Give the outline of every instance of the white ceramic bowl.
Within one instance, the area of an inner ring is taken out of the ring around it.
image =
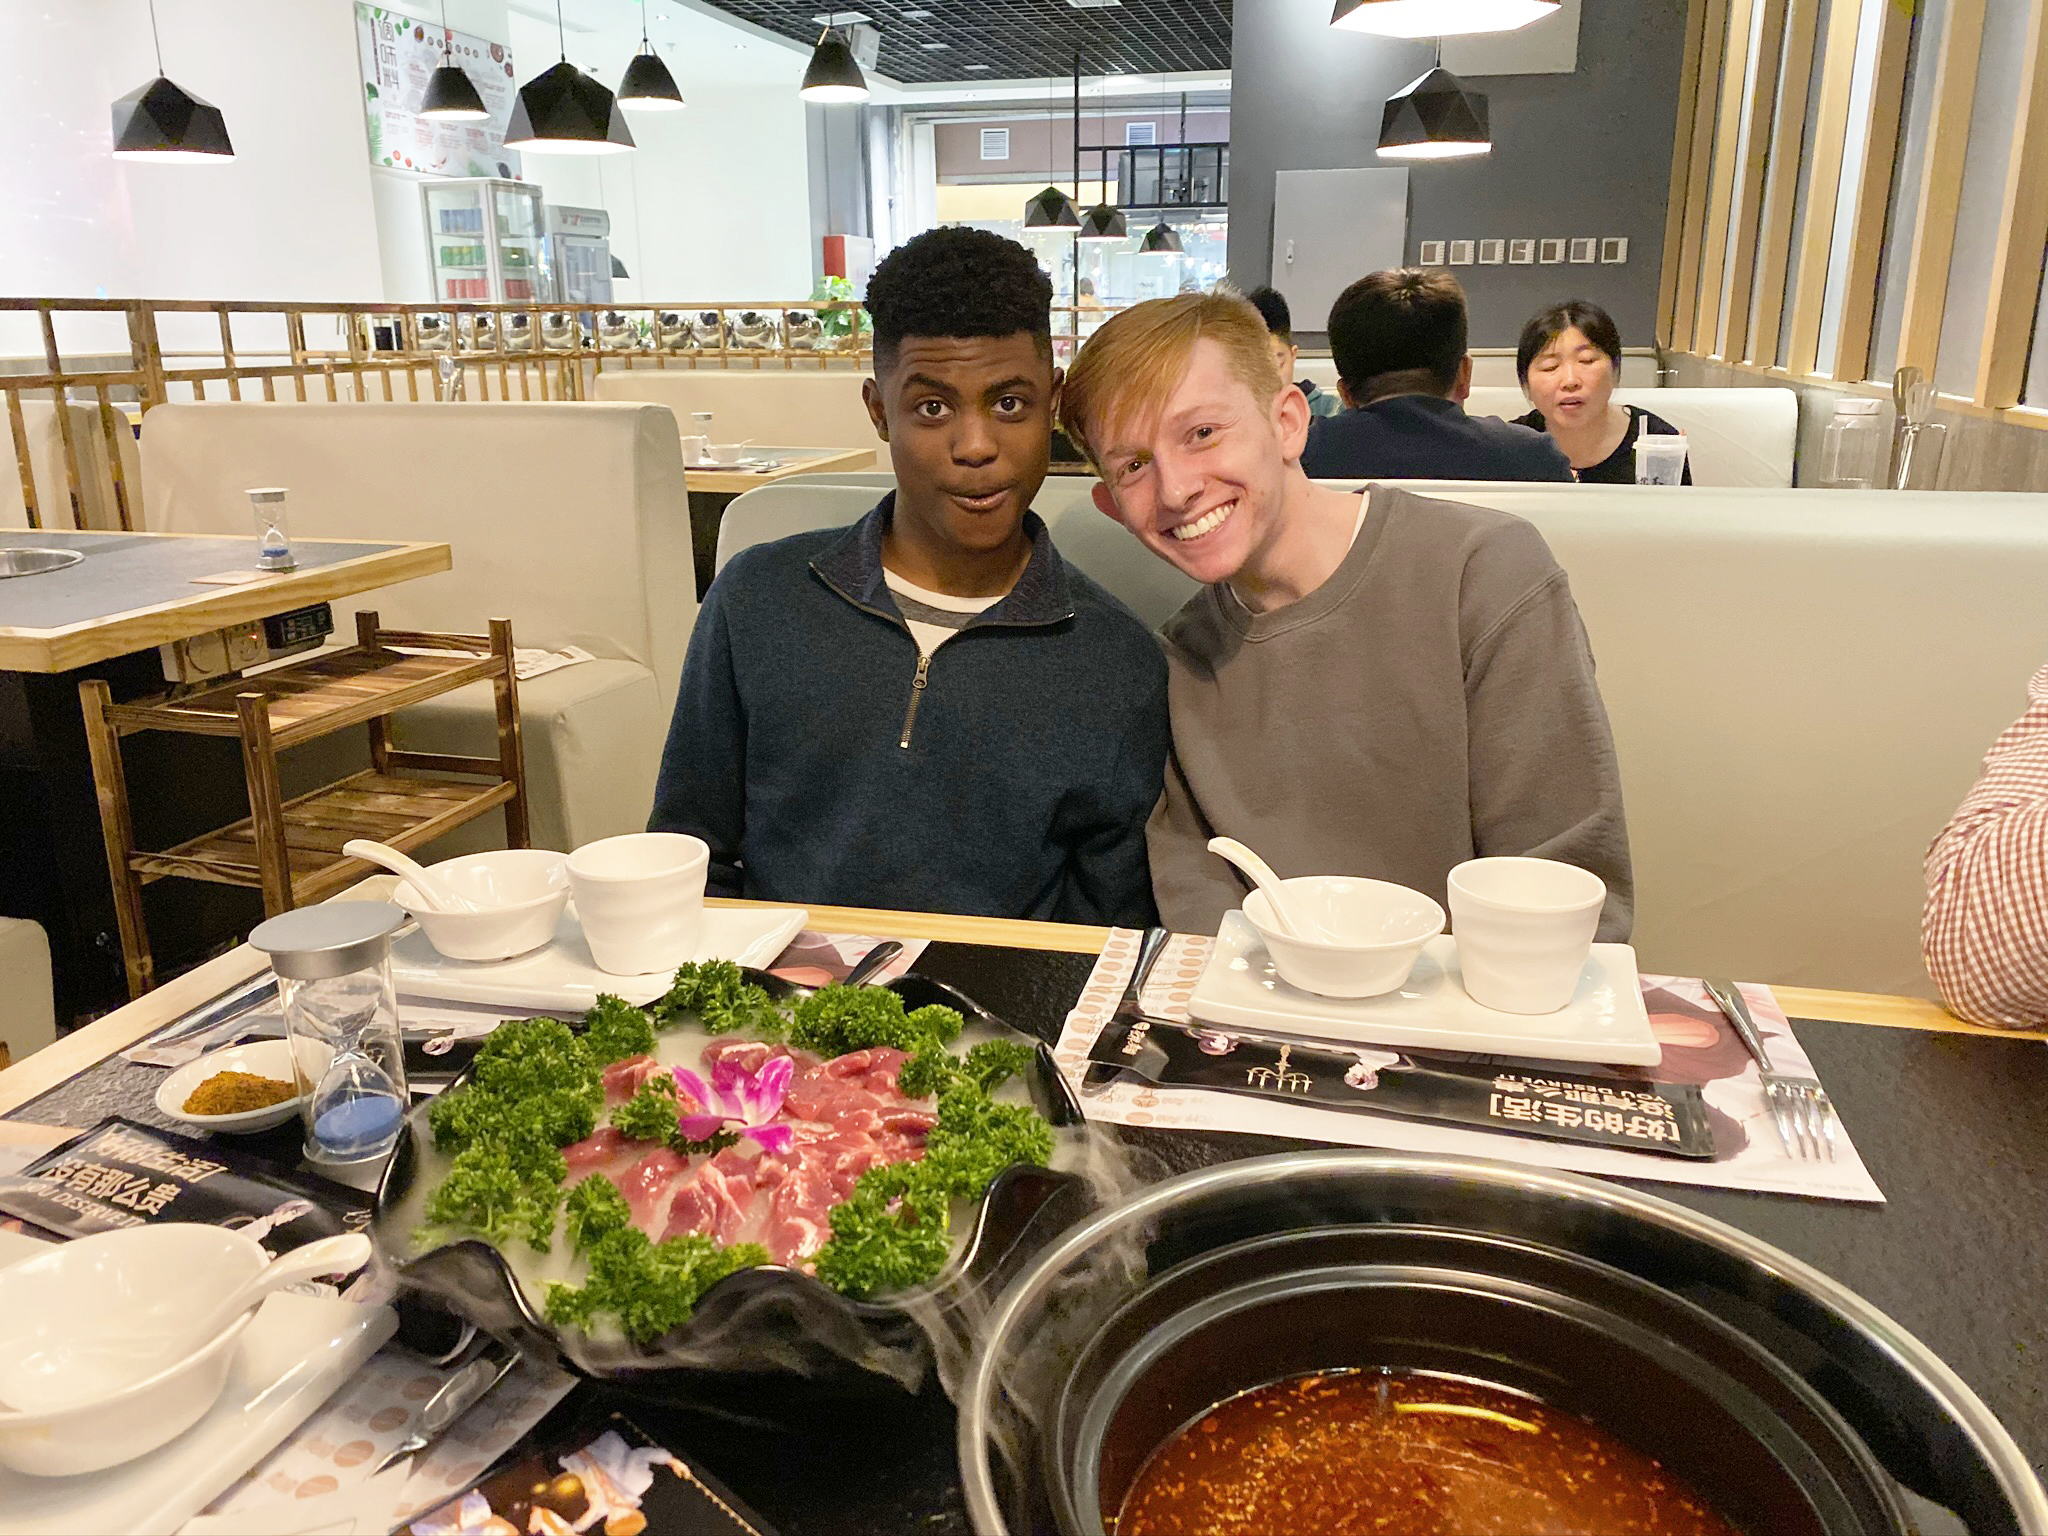
[[[209,1131],[242,1134],[271,1129],[294,1117],[310,1084],[317,1083],[332,1058],[332,1048],[318,1041],[301,1040],[298,1045],[306,1071],[294,1079],[292,1042],[277,1039],[255,1041],[210,1052],[170,1072],[158,1086],[155,1098],[157,1110],[176,1121]],[[222,1071],[238,1071],[283,1081],[298,1081],[300,1092],[269,1107],[224,1115],[188,1114],[182,1106],[203,1081]]]
[[[1281,881],[1292,911],[1304,912],[1332,937],[1330,942],[1290,938],[1278,929],[1268,897],[1257,889],[1246,896],[1241,909],[1263,942],[1282,978],[1294,987],[1323,996],[1353,998],[1379,996],[1403,985],[1424,946],[1443,931],[1447,919],[1443,908],[1420,892],[1385,881],[1337,876],[1307,876]]]
[[[241,1335],[254,1313],[246,1313],[196,1352],[140,1381],[109,1391],[92,1386],[95,1365],[115,1373],[117,1357],[177,1329],[193,1326],[232,1289],[263,1268],[269,1259],[259,1243],[234,1231],[200,1224],[169,1223],[121,1230],[73,1240],[39,1256],[0,1269],[0,1357],[30,1373],[56,1342],[90,1336],[103,1344],[100,1361],[81,1360],[64,1374],[92,1395],[37,1412],[0,1411],[0,1464],[36,1476],[68,1476],[97,1471],[132,1460],[168,1443],[208,1413],[225,1385]]]
[[[486,962],[504,960],[535,950],[551,941],[570,895],[565,855],[550,850],[496,850],[453,858],[428,867],[459,894],[492,909],[477,913],[442,913],[425,908],[409,881],[400,880],[389,898],[416,918],[435,950],[449,959]]]
[[[748,445],[741,443],[736,444],[709,444],[706,449],[706,458],[709,464],[716,466],[734,466],[740,464],[746,456]]]

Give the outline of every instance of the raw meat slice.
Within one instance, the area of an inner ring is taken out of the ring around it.
[[[783,1044],[718,1038],[703,1049],[701,1071],[707,1077],[721,1061],[730,1058],[744,1071],[750,1074],[758,1072],[768,1061],[784,1057],[792,1059],[799,1073],[818,1064],[818,1057]]]
[[[618,1183],[627,1201],[635,1225],[652,1235],[662,1232],[667,1225],[669,1204],[678,1176],[688,1168],[687,1159],[664,1145],[648,1153],[630,1168]]]
[[[648,1143],[630,1140],[614,1127],[604,1125],[587,1138],[563,1148],[563,1156],[568,1168],[570,1183],[591,1172],[621,1174],[648,1150]]]
[[[651,1055],[636,1055],[611,1064],[602,1071],[602,1079],[605,1103],[608,1107],[618,1105],[633,1097],[645,1082],[663,1073],[666,1069]]]

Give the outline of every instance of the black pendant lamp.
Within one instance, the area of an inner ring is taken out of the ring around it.
[[[1472,157],[1491,153],[1487,96],[1470,88],[1439,64],[1386,101],[1378,147],[1380,158],[1392,160],[1422,160]]]
[[[462,68],[455,64],[452,55],[452,37],[446,26],[445,0],[441,9],[443,41],[443,63],[432,73],[423,93],[419,113],[421,117],[453,121],[472,121],[488,119],[489,113],[473,83]]]
[[[849,46],[831,27],[827,25],[816,45],[798,94],[804,99],[821,105],[864,102],[870,97],[863,73]]]
[[[628,65],[620,83],[617,95],[621,105],[636,109],[670,111],[682,109],[685,104],[680,90],[667,66],[652,48],[648,33],[645,0],[641,0],[643,27],[642,49]]]
[[[1026,203],[1024,223],[1027,229],[1076,229],[1080,223],[1080,217],[1073,199],[1063,190],[1056,186],[1049,185]]]
[[[1128,238],[1126,216],[1108,200],[1107,167],[1105,162],[1099,167],[1102,172],[1104,199],[1081,218],[1077,239],[1087,242],[1113,242]],[[1107,81],[1105,77],[1103,95],[1099,98],[1100,114],[1100,138],[1107,140]],[[1078,142],[1079,122],[1077,109],[1076,120],[1076,136]]]
[[[1081,223],[1075,201],[1057,185],[1048,184],[1043,190],[1028,200],[1024,212],[1024,225],[1027,230],[1073,230]],[[1049,120],[1052,115],[1049,89]]]
[[[1092,209],[1081,218],[1077,239],[1084,241],[1114,242],[1128,238],[1127,220],[1122,211],[1105,201]]]
[[[1183,247],[1178,233],[1162,220],[1154,226],[1144,235],[1139,249],[1141,254],[1183,254]]]
[[[181,88],[164,75],[154,5],[150,0],[150,16],[159,72],[157,77],[112,104],[113,155],[116,159],[162,163],[224,163],[236,157],[220,110]]]
[[[1517,30],[1562,10],[1560,0],[1336,0],[1332,21],[1334,27],[1382,36],[1414,39],[1496,33]]]
[[[521,87],[511,113],[504,141],[509,148],[547,153],[604,154],[633,150],[635,143],[613,92],[566,61],[565,33],[557,0],[561,61]]]

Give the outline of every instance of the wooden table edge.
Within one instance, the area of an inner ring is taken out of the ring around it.
[[[173,1019],[263,971],[263,958],[245,944],[177,977],[138,1000],[102,1017],[0,1072],[0,1114],[9,1113],[88,1068],[129,1047]],[[805,906],[808,926],[813,930],[1098,955],[1113,931],[1105,927],[820,905]],[[1917,998],[1782,986],[1772,987],[1780,1005],[1789,1017],[1992,1037],[2048,1040],[2048,1031],[2012,1031],[1987,1028],[1962,1021],[1934,1002]],[[396,879],[378,875],[343,893],[336,900],[380,898]],[[761,911],[799,905],[710,898],[707,906]]]
[[[685,487],[690,493],[741,494],[749,490],[807,475],[866,469],[876,462],[877,455],[874,449],[850,449],[793,462],[765,473],[718,469],[714,466],[685,466]]]
[[[181,598],[55,628],[39,629],[0,626],[0,670],[50,674],[61,673],[156,646],[173,637],[160,633],[162,617],[203,607],[209,628],[223,628],[282,612],[276,599],[282,594],[301,607],[452,569],[452,547],[441,542],[387,541],[382,548],[334,564],[305,568],[232,587],[208,587]],[[364,586],[353,579],[335,580],[343,573],[357,573],[366,565],[378,565],[377,579]],[[306,540],[300,545],[376,543],[367,539]],[[146,537],[221,537],[217,535],[151,534]]]

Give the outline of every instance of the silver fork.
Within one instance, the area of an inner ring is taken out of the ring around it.
[[[1705,987],[1759,1065],[1762,1084],[1776,1129],[1789,1155],[1810,1160],[1835,1160],[1839,1118],[1828,1096],[1816,1079],[1775,1072],[1759,1031],[1737,986],[1729,980],[1705,979]]]

